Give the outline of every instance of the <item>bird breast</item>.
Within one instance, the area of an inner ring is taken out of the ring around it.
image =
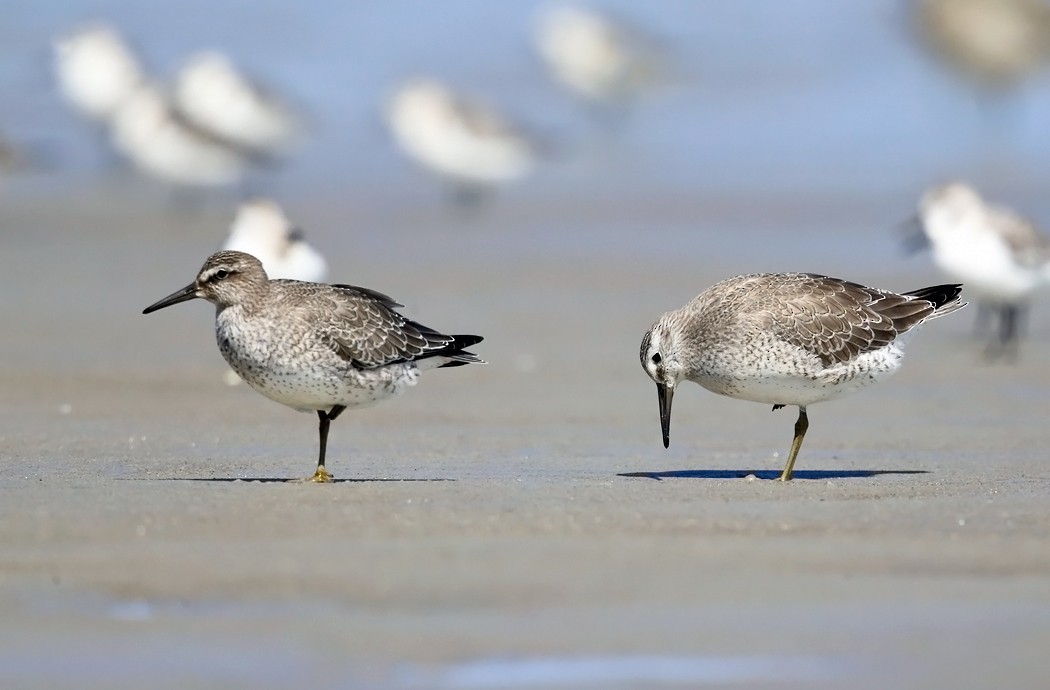
[[[368,406],[403,392],[418,382],[420,370],[412,361],[370,369],[360,369],[340,357],[306,324],[285,318],[278,324],[260,316],[246,314],[243,309],[235,306],[219,310],[216,319],[216,340],[223,357],[233,370],[255,390],[274,401],[300,411],[325,410],[337,405],[353,408]]]

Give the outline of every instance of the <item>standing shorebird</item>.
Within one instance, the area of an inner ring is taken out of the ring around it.
[[[461,96],[439,82],[428,79],[415,79],[399,87],[389,100],[386,115],[386,123],[399,148],[416,163],[448,183],[454,200],[466,204],[476,203],[488,190],[521,178],[533,171],[539,156],[538,147],[524,132],[488,105]]]
[[[322,283],[327,277],[327,263],[322,254],[307,242],[301,229],[291,223],[279,205],[270,199],[258,198],[243,202],[238,209],[222,248],[226,250],[241,251],[252,255],[259,259],[269,277]]]
[[[136,54],[115,28],[105,24],[93,23],[82,27],[57,39],[54,44],[55,72],[57,81],[65,99],[82,114],[101,123],[106,123],[123,103],[146,81],[146,75]]]
[[[1007,98],[1016,93],[1023,82],[1045,68],[1050,61],[1050,5],[1044,0],[915,0],[912,4],[920,36],[942,62],[971,83],[978,107],[983,111],[986,145],[1001,146],[1010,129],[1018,129],[1021,125],[1020,112],[1016,112],[1019,101]]]
[[[182,187],[217,187],[233,185],[242,181],[247,173],[251,163],[247,154],[186,121],[174,108],[169,98],[157,84],[147,84],[139,88],[120,105],[111,121],[112,139],[115,148],[141,171],[163,182]]]
[[[555,80],[575,95],[593,104],[622,105],[630,101],[642,91],[660,81],[666,71],[655,41],[635,29],[590,9],[568,5],[544,6],[537,17],[535,32],[536,49]]]
[[[979,86],[990,89],[1001,89],[1015,84],[1050,61],[1050,7],[1042,0],[920,0],[916,4],[918,25],[927,41],[947,63]]]
[[[929,189],[921,199],[918,221],[920,226],[909,242],[911,248],[930,247],[935,265],[950,279],[964,282],[978,301],[978,332],[991,312],[998,317],[997,337],[987,347],[987,356],[1016,356],[1020,333],[1020,325],[1029,302],[1038,289],[1050,283],[1050,240],[1040,234],[1030,222],[1008,209],[986,203],[972,187],[956,182]]]
[[[691,380],[720,395],[773,405],[774,410],[791,404],[800,407],[791,448],[780,481],[792,479],[793,467],[808,426],[807,406],[861,389],[896,371],[902,362],[904,341],[920,323],[961,309],[961,285],[941,285],[898,294],[816,274],[783,273],[745,275],[725,280],[707,289],[683,308],[664,314],[643,337],[640,350],[641,365],[657,385],[664,446],[668,448],[672,398],[676,387],[683,380]]]
[[[422,371],[484,361],[464,349],[483,340],[477,335],[445,335],[401,315],[395,309],[402,306],[386,295],[361,287],[269,279],[259,260],[247,253],[222,250],[206,259],[194,282],[144,309],[144,314],[199,297],[216,305],[215,333],[223,359],[254,389],[269,398],[299,411],[316,411],[319,419],[319,453],[316,471],[307,481],[328,482],[333,478],[324,466],[329,424],[347,408],[366,407],[398,394],[417,383]]]
[[[303,132],[300,117],[286,102],[247,77],[223,54],[216,52],[201,52],[190,57],[179,71],[175,81],[173,98],[176,110],[198,127],[263,160],[272,160],[284,157],[299,141]]]

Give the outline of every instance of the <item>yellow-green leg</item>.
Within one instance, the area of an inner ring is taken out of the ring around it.
[[[808,419],[805,406],[799,406],[800,413],[794,428],[794,436],[787,463],[780,477],[780,481],[791,481],[793,473],[793,467],[808,427]]]
[[[331,420],[333,420],[346,409],[344,406],[335,406],[328,412],[321,410],[317,411],[319,422],[319,455],[317,467],[313,476],[307,478],[303,480],[307,482],[328,483],[333,481],[335,477],[325,468],[325,459],[328,433]]]

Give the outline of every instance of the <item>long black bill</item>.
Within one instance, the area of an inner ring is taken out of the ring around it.
[[[147,314],[172,305],[197,298],[196,292],[197,288],[195,282],[181,289],[145,308],[142,313]]]
[[[674,387],[665,384],[657,383],[659,406],[664,447],[669,448],[669,434],[672,402],[674,391]]]
[[[901,224],[901,231],[903,247],[906,253],[910,255],[915,254],[926,249],[930,246],[930,242],[921,219],[918,215],[914,215]]]

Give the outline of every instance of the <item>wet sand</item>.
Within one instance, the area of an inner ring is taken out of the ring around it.
[[[332,425],[328,467],[343,481],[326,487],[276,481],[310,474],[316,457],[316,421],[221,381],[224,368],[211,338],[211,308],[199,301],[142,317],[142,307],[190,281],[230,219],[227,207],[174,216],[159,212],[154,189],[113,200],[105,189],[54,199],[6,190],[0,214],[5,236],[0,451],[0,685],[7,687],[155,688],[224,687],[701,687],[1044,688],[1050,665],[1050,470],[1045,453],[1050,317],[1037,308],[1017,366],[982,365],[970,337],[972,312],[930,323],[915,337],[901,373],[871,391],[810,409],[810,429],[791,484],[769,481],[781,470],[796,412],[720,398],[693,385],[677,395],[670,450],[661,448],[655,393],[637,362],[638,341],[650,322],[720,278],[747,270],[812,269],[903,291],[939,280],[924,263],[900,261],[873,221],[845,240],[831,222],[805,234],[815,218],[841,219],[855,209],[770,209],[784,218],[782,234],[747,210],[685,199],[638,208],[550,207],[511,197],[468,222],[439,207],[377,208],[360,199],[291,207],[333,265],[333,279],[374,287],[406,303],[406,313],[440,329],[486,335],[477,352],[491,364],[432,372],[408,395],[373,409],[349,412]],[[580,229],[550,249],[544,238],[565,233],[563,222]],[[824,250],[808,263],[805,245]]]

